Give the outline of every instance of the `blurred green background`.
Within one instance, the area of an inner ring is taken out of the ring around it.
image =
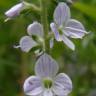
[[[59,43],[55,42],[55,46],[54,47],[51,51],[51,55],[56,59],[60,66],[60,72],[64,72],[68,74],[71,78],[73,82],[73,90],[70,96],[96,96],[96,0],[74,0],[74,3],[71,5],[70,3],[69,5],[71,9],[72,17],[78,20],[83,23],[87,31],[90,31],[90,34],[86,36],[83,40],[73,40],[76,46],[76,50],[74,52],[61,43]],[[26,11],[23,15],[23,13],[19,16],[14,19],[9,21],[5,23],[4,20],[6,17],[4,16],[4,12],[14,5],[18,3],[20,1],[18,0],[0,0],[0,96],[24,96],[22,88],[23,86],[24,79],[33,74],[34,74],[34,65],[36,60],[36,56],[35,55],[32,51],[28,54],[21,52],[21,50],[12,48],[14,45],[18,45],[19,39],[23,36],[27,34],[26,29],[28,25],[34,21],[40,21],[40,15],[37,13],[31,10]],[[48,9],[48,16],[49,24],[52,20],[53,18],[53,11],[57,4],[57,2],[64,1],[66,0],[49,0],[53,2],[49,4]],[[25,0],[31,2],[39,6],[39,0]]]

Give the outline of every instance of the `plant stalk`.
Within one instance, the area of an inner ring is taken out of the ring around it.
[[[44,35],[44,43],[43,48],[44,46],[43,51],[49,53],[49,40],[47,38],[49,30],[48,29],[48,21],[46,20],[48,20],[47,16],[47,12],[48,2],[47,0],[40,0],[41,10],[41,21],[43,25]]]

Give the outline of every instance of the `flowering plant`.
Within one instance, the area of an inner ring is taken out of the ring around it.
[[[27,27],[27,33],[28,35],[22,37],[19,42],[19,45],[13,47],[17,48],[21,48],[22,51],[27,53],[30,52],[31,49],[37,46],[39,46],[37,50],[36,50],[39,55],[38,58],[40,58],[36,61],[35,68],[35,72],[36,76],[32,76],[25,80],[23,88],[24,88],[24,92],[26,95],[35,96],[67,96],[72,90],[72,82],[70,78],[64,73],[59,73],[57,76],[57,73],[59,69],[59,67],[57,63],[50,55],[51,55],[49,51],[53,47],[54,43],[54,39],[56,39],[56,41],[64,41],[62,42],[70,48],[70,49],[75,50],[75,44],[69,39],[72,38],[77,39],[81,39],[88,33],[85,29],[82,23],[74,19],[71,19],[71,14],[69,6],[65,3],[63,2],[59,2],[53,14],[53,22],[51,22],[48,26],[47,14],[48,15],[46,6],[47,6],[46,0],[40,0],[40,9],[36,6],[27,2],[23,1],[21,3],[17,4],[7,11],[6,10],[5,14],[7,17],[7,18],[11,19],[19,15],[23,10],[32,8],[35,10],[40,12],[41,14],[41,22],[35,21]],[[49,25],[51,30],[49,30]],[[41,51],[41,55],[40,53]]]

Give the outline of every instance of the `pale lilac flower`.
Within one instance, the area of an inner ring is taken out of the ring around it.
[[[24,4],[22,3],[20,3],[15,5],[7,11],[6,10],[5,14],[8,18],[12,18],[18,16],[23,8],[24,6]]]
[[[34,22],[28,26],[27,31],[28,35],[32,36],[33,35],[41,37],[43,37],[44,33],[43,35],[43,27],[40,23],[36,22]]]
[[[68,38],[76,38],[74,39],[78,38],[82,39],[81,38],[86,34],[88,33],[86,32],[84,26],[78,21],[74,19],[71,19],[70,11],[69,7],[64,3],[62,2],[60,3],[59,3],[54,12],[54,23],[53,21],[50,25],[52,32],[54,32],[55,38],[57,41],[63,41],[67,46],[73,50],[75,50],[75,46],[71,40]]]
[[[23,36],[20,40],[19,45],[18,46],[14,46],[14,48],[21,48],[21,50],[25,52],[29,52],[31,49],[32,48],[38,45],[37,44],[30,36]]]
[[[25,80],[23,88],[24,88],[24,91],[26,95],[33,96],[67,96],[72,90],[72,83],[70,78],[64,73],[60,73],[57,75],[58,70],[59,68],[57,62],[53,60],[50,56],[45,53],[38,59],[38,60],[35,66],[35,72],[36,76],[34,75],[35,76],[31,76]]]
[[[38,43],[32,39],[32,35],[38,36],[41,37],[43,36],[43,28],[41,24],[37,22],[34,22],[28,26],[27,30],[28,36],[24,36],[21,38],[18,46],[13,46],[16,48],[21,48],[21,50],[25,52],[29,52],[32,48],[38,45]]]

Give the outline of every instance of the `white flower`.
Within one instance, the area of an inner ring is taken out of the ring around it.
[[[53,21],[50,25],[52,32],[54,32],[55,38],[57,41],[63,41],[67,46],[73,50],[75,50],[75,46],[69,38],[76,38],[74,39],[79,38],[81,39],[85,34],[87,34],[86,30],[85,32],[85,29],[82,24],[78,21],[74,19],[71,19],[70,11],[69,7],[64,3],[62,2],[60,3],[59,3],[54,12],[54,23]]]
[[[6,10],[5,14],[8,18],[12,18],[18,16],[23,8],[24,6],[24,4],[22,3],[20,3],[15,5],[7,11]]]
[[[26,95],[35,96],[67,96],[72,90],[72,83],[70,78],[64,73],[60,73],[57,75],[58,70],[59,68],[57,63],[48,55],[44,53],[38,60],[35,66],[35,72],[36,76],[34,75],[35,76],[30,76],[29,78],[25,80],[23,88],[24,88],[24,91]]]
[[[42,38],[43,34],[43,28],[41,24],[37,22],[34,22],[28,26],[27,31],[27,32],[29,36],[24,36],[21,38],[18,46],[14,46],[15,48],[19,48],[20,47],[22,51],[27,52],[28,52],[34,47],[38,45],[38,43],[32,39],[32,35],[39,36],[40,37],[41,36]]]

